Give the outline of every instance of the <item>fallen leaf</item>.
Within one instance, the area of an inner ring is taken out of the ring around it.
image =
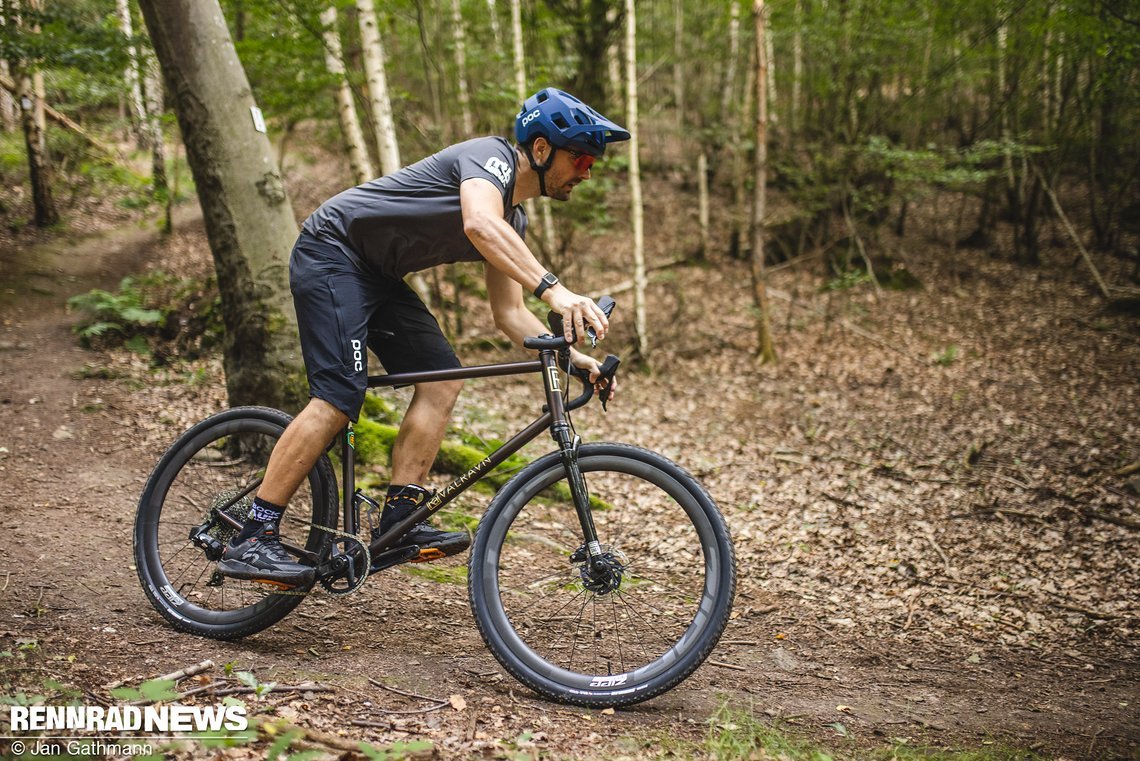
[[[453,708],[458,711],[463,711],[467,706],[465,699],[460,694],[454,694],[450,696],[449,701]]]

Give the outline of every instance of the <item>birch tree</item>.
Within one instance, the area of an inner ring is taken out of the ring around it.
[[[528,94],[522,31],[520,0],[511,0],[511,17],[516,91],[520,109]],[[544,252],[549,257],[555,250],[553,223],[549,199],[544,196],[538,200],[542,216],[540,227]],[[528,219],[532,221],[536,219],[534,204],[529,200],[523,203]]]
[[[149,143],[147,116],[142,91],[138,50],[134,42],[133,22],[131,17],[130,0],[116,0],[117,18],[120,30],[126,41],[127,64],[124,72],[130,126],[139,147],[147,147]]]
[[[46,149],[45,129],[36,114],[44,110],[34,83],[35,61],[15,59],[9,62],[16,86],[16,100],[19,107],[27,154],[34,212],[34,223],[39,227],[47,227],[55,224],[60,220],[51,187],[53,175],[50,159]],[[8,0],[9,21],[19,34],[34,35],[39,33],[38,25],[26,24],[22,17],[19,0]],[[33,11],[40,10],[39,0],[29,0],[27,8]]]
[[[776,355],[771,334],[769,308],[766,290],[766,277],[764,272],[767,160],[768,96],[768,56],[766,38],[765,0],[755,0],[753,7],[755,30],[755,54],[757,65],[755,76],[757,116],[755,126],[755,184],[751,226],[752,240],[750,262],[754,305],[757,311],[758,358],[761,363],[775,361]]]
[[[337,25],[338,15],[336,6],[329,6],[321,15],[327,69],[337,82],[336,96],[338,121],[348,150],[350,166],[355,182],[359,184],[366,182],[375,176],[358,117],[353,96],[346,74],[340,37]]]
[[[457,81],[462,123],[462,135],[464,139],[472,137],[474,133],[474,127],[469,93],[466,57],[466,37],[460,0],[451,0],[453,29],[457,72]]]
[[[636,58],[636,27],[635,0],[626,0],[626,83],[627,103],[626,118],[630,134],[629,149],[630,154],[629,175],[631,202],[631,220],[633,235],[635,332],[637,339],[637,352],[643,360],[648,360],[650,351],[646,315],[646,295],[647,283],[644,251],[643,212],[639,158],[637,81]]]
[[[356,0],[361,37],[361,52],[367,80],[369,101],[376,130],[377,143],[382,173],[386,175],[397,171],[401,166],[394,121],[385,72],[385,53],[379,32],[373,0]]]
[[[14,94],[5,87],[0,87],[0,124],[6,132],[14,132],[20,123],[19,112]],[[0,78],[7,80],[11,78],[12,72],[8,61],[0,58]],[[9,24],[4,4],[0,1],[0,31]]]
[[[173,199],[169,191],[166,167],[166,150],[161,118],[164,110],[164,93],[160,68],[152,50],[144,46],[140,53],[140,58],[145,74],[143,81],[144,106],[146,122],[147,141],[151,149],[152,169],[152,191],[156,197],[164,201],[165,212],[164,231],[172,232],[172,207]]]
[[[295,410],[307,401],[303,364],[298,351],[296,320],[288,284],[288,258],[298,231],[267,133],[217,0],[140,0],[143,16],[175,108],[202,209],[218,280],[225,328],[224,363],[230,405],[258,404]]]

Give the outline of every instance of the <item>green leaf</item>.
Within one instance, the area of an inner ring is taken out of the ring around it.
[[[291,743],[298,737],[304,733],[298,729],[293,729],[280,735],[266,751],[266,757],[267,761],[273,761],[286,751]]]
[[[156,702],[173,700],[178,698],[179,694],[174,688],[175,684],[174,680],[165,679],[167,680],[152,680],[145,682],[140,686],[139,690],[143,698]]]
[[[110,690],[111,695],[117,699],[125,701],[133,701],[141,698],[141,693],[138,689],[130,687],[121,687]]]

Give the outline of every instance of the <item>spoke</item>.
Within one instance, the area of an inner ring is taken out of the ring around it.
[[[622,672],[626,672],[625,664],[620,635],[617,633],[620,632],[617,614],[617,607],[611,598],[611,609],[613,613],[614,627],[615,637],[617,641],[619,664]]]
[[[566,667],[569,671],[572,668],[574,656],[577,646],[578,634],[581,627],[582,616],[586,606],[590,601],[588,597],[583,600],[582,606],[579,610],[573,638],[571,644],[569,660]]]
[[[649,619],[639,613],[631,601],[624,595],[619,595],[617,601],[624,605],[631,615],[644,622],[646,626],[650,631],[654,632],[661,641],[671,646],[669,637],[665,636]]]

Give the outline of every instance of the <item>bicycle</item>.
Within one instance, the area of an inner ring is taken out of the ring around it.
[[[465,367],[449,370],[369,376],[368,387],[395,387],[424,382],[540,373],[546,402],[540,416],[471,469],[438,491],[403,522],[365,544],[360,539],[362,510],[371,528],[380,506],[355,486],[355,434],[350,424],[340,436],[341,495],[329,455],[338,441],[332,442],[292,501],[279,530],[287,550],[317,567],[317,581],[308,589],[290,590],[221,576],[214,566],[226,543],[244,523],[273,445],[291,419],[284,412],[262,407],[236,407],[208,417],[181,435],[157,463],[141,494],[134,532],[136,568],[145,593],[158,612],[179,630],[210,638],[235,639],[259,632],[279,621],[318,587],[333,595],[351,595],[372,575],[418,555],[418,547],[392,549],[396,540],[412,526],[434,514],[542,432],[550,431],[558,449],[533,461],[501,487],[478,524],[468,563],[468,599],[481,636],[500,664],[524,685],[555,701],[593,707],[622,706],[652,698],[676,686],[695,671],[716,645],[729,619],[735,590],[735,556],[728,528],[712,498],[691,474],[657,453],[622,443],[582,443],[568,415],[591,400],[595,387],[572,367],[559,315],[551,313],[552,334],[525,339],[524,346],[538,352],[537,360]],[[584,391],[571,401],[562,367],[581,379]],[[611,382],[620,360],[610,354],[601,368]]]

